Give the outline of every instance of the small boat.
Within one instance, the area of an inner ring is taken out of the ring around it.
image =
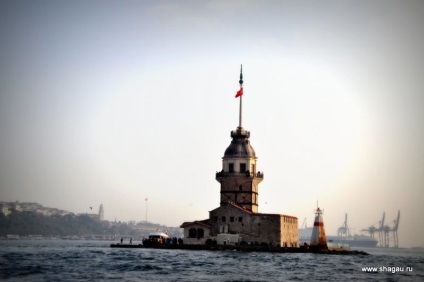
[[[146,246],[159,245],[163,245],[165,244],[169,237],[168,235],[162,232],[153,232],[155,233],[150,233],[148,238],[144,239],[143,239],[142,243]]]

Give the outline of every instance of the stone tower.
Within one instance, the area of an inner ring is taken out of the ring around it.
[[[103,204],[101,204],[99,210],[99,219],[100,221],[104,221],[104,211]]]
[[[239,125],[235,131],[231,131],[231,143],[226,150],[223,157],[222,170],[216,173],[216,179],[221,185],[220,205],[230,202],[242,207],[254,213],[258,213],[258,185],[263,179],[263,173],[257,171],[257,158],[254,150],[249,141],[250,133],[241,126],[242,115],[243,76],[241,68],[240,75],[240,89],[237,93],[236,98],[240,96]]]
[[[255,213],[258,213],[258,185],[263,179],[263,173],[257,171],[257,157],[255,156],[255,152],[249,141],[250,133],[242,128],[238,127],[236,131],[232,131],[231,134],[232,139],[231,143],[225,151],[222,164],[222,170],[216,174],[216,179],[221,185],[221,192],[220,203],[221,205],[227,202],[231,202]]]

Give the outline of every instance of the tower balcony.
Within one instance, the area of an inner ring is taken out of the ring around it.
[[[263,172],[258,171],[257,173],[252,173],[248,171],[244,172],[229,172],[219,171],[221,172],[216,172],[216,179],[223,178],[236,177],[241,178],[239,177],[252,178],[259,178],[263,179],[264,175]]]
[[[250,137],[250,132],[244,129],[239,127],[240,128],[236,128],[238,129],[234,131],[231,131],[231,138],[245,138],[249,139]]]

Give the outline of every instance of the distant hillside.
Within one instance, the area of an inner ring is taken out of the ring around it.
[[[0,235],[14,234],[23,236],[32,235],[55,236],[77,235],[100,234],[107,234],[110,229],[109,227],[101,222],[96,221],[85,215],[76,215],[70,214],[62,216],[60,215],[47,216],[34,212],[21,212],[13,211],[6,216],[2,214],[0,216]]]
[[[0,236],[5,237],[10,234],[22,236],[39,235],[46,237],[82,236],[87,237],[94,236],[98,238],[102,236],[107,237],[132,237],[136,238],[147,237],[151,232],[158,231],[166,232],[170,237],[182,237],[182,232],[180,228],[176,227],[168,227],[157,224],[146,222],[139,223],[131,222],[127,223],[117,222],[101,221],[89,214],[82,214],[76,215],[71,213],[55,209],[45,208],[38,204],[31,203],[32,207],[37,209],[30,211],[21,207],[29,205],[20,204],[19,211],[16,208],[8,209],[7,213],[0,213]],[[40,210],[54,210],[60,212],[52,213],[40,212]]]
[[[31,202],[22,202],[22,203],[17,201],[13,202],[6,202],[0,201],[0,213],[4,213],[2,214],[6,215],[10,214],[12,211],[29,212],[36,212],[45,215],[49,216],[50,215],[62,215],[71,214],[71,212],[66,211],[55,208],[51,208],[45,207],[40,204]]]

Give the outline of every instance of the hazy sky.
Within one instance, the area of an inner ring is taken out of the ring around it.
[[[424,1],[366,1],[0,1],[0,201],[28,201],[80,213],[104,205],[106,220],[146,220],[146,197],[148,197],[148,221],[175,226],[185,221],[207,219],[209,211],[219,206],[220,188],[214,173],[221,170],[223,153],[231,141],[230,132],[238,126],[238,99],[233,98],[238,87],[240,63],[244,71],[243,127],[251,132],[251,142],[259,158],[257,169],[264,172],[265,178],[259,187],[259,211],[267,213],[280,213],[297,216],[301,225],[305,217],[311,227],[317,200],[323,209],[327,234],[335,234],[348,212],[350,225],[356,233],[380,220],[384,211],[389,226],[401,210],[399,237],[401,246],[424,246],[424,35]]]

